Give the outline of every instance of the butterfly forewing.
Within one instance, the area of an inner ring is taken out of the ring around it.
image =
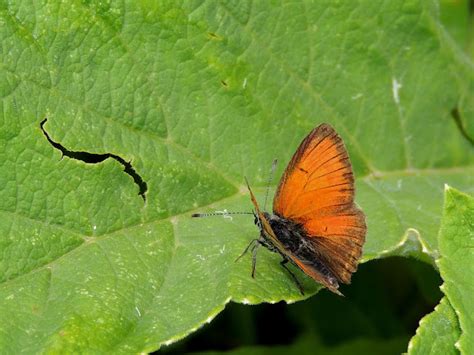
[[[322,124],[314,129],[302,142],[288,165],[278,187],[273,206],[274,213],[302,225],[318,251],[318,255],[340,282],[349,283],[352,272],[356,270],[358,258],[360,257],[366,233],[365,215],[354,203],[354,180],[351,166],[348,155],[342,140],[331,126],[327,124]]]

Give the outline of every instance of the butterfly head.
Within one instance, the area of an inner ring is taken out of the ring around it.
[[[253,212],[254,216],[254,223],[260,230],[262,227],[262,225],[260,219],[255,211]]]
[[[263,224],[261,218],[256,211],[253,211],[254,219],[254,223],[261,231],[263,228]],[[272,219],[272,215],[271,215],[267,212],[262,212],[261,214],[263,218],[269,221]]]
[[[263,229],[263,224],[261,218],[257,212],[255,211],[253,211],[254,217],[254,223],[258,228],[262,233]],[[264,214],[264,218],[266,218],[266,213],[262,213]]]

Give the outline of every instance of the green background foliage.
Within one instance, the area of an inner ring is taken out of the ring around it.
[[[357,201],[367,215],[368,230],[363,262],[395,255],[413,257],[433,264],[443,251],[438,239],[445,183],[471,194],[474,189],[474,83],[474,72],[468,49],[472,36],[443,12],[447,4],[410,1],[338,2],[189,1],[69,2],[0,2],[1,67],[0,72],[0,212],[0,347],[8,352],[65,351],[152,351],[181,339],[213,319],[229,303],[292,302],[303,299],[286,273],[278,266],[279,256],[261,250],[255,280],[250,277],[250,259],[233,262],[257,232],[251,218],[191,220],[191,212],[223,210],[249,211],[251,207],[243,179],[246,175],[262,201],[270,162],[278,157],[277,178],[302,138],[319,123],[330,122],[346,141],[357,180]],[[147,184],[146,203],[138,196],[138,187],[118,162],[110,159],[96,165],[65,157],[46,140],[38,125],[45,116],[49,119],[45,127],[52,138],[70,150],[101,154],[112,153],[130,162]],[[319,287],[299,272],[309,298]],[[369,339],[359,346],[380,346]],[[447,294],[450,306],[456,307],[455,297]],[[443,313],[448,303],[444,300],[437,313]]]

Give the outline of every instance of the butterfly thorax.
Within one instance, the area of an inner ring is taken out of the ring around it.
[[[294,254],[298,254],[306,250],[311,249],[310,241],[307,241],[308,236],[302,225],[287,219],[281,217],[276,214],[272,214],[265,212],[263,214],[270,224],[271,227],[278,239],[290,253]]]
[[[263,214],[269,223],[275,235],[284,248],[286,252],[283,253],[273,244],[271,239],[259,225],[261,235],[264,240],[262,244],[266,246],[271,251],[280,253],[285,258],[292,261],[287,254],[295,256],[298,260],[315,269],[320,273],[332,284],[337,285],[337,280],[333,273],[326,267],[320,253],[317,249],[314,243],[311,242],[311,238],[302,225],[292,220],[281,217],[277,214],[271,214],[263,211]]]

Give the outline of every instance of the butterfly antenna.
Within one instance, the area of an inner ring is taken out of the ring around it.
[[[227,218],[232,219],[231,215],[253,215],[253,212],[229,212],[226,210],[222,210],[224,211],[218,211],[211,213],[193,213],[190,217],[197,218],[214,216],[222,216],[225,218]]]
[[[272,183],[273,178],[277,163],[277,159],[274,159],[272,165],[268,178],[267,183],[267,188],[264,202],[264,206],[263,210],[265,211],[269,193],[271,183]]]

